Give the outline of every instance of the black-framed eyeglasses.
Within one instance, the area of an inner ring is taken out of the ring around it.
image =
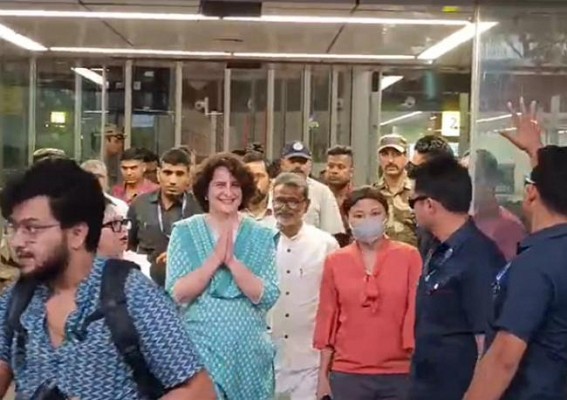
[[[13,237],[19,232],[24,235],[28,239],[36,239],[40,233],[46,230],[56,227],[60,227],[59,223],[39,225],[38,224],[24,223],[20,224],[13,222],[8,222],[4,227],[4,233],[8,238]]]
[[[417,196],[408,200],[409,205],[411,209],[414,209],[417,202],[419,202],[425,200],[429,198],[429,196],[423,195],[419,196]]]
[[[114,233],[118,233],[122,231],[122,229],[130,230],[131,226],[131,220],[127,219],[122,219],[120,220],[115,220],[104,223],[103,223],[102,227],[105,228],[110,228]]]

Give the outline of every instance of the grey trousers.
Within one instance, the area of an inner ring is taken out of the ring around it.
[[[385,374],[371,375],[355,374],[336,372],[331,372],[330,379],[330,385],[333,396],[333,400],[406,400],[409,388],[409,375],[403,374]]]

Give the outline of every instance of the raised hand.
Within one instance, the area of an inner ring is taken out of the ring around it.
[[[528,111],[523,97],[521,97],[519,104],[520,109],[519,114],[511,102],[508,102],[507,106],[512,116],[513,128],[500,132],[502,136],[506,138],[519,149],[526,152],[533,158],[537,156],[537,151],[543,146],[541,137],[542,133],[542,129],[537,120],[537,103],[532,100]]]

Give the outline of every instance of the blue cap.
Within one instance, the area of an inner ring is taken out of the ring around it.
[[[296,157],[303,158],[308,160],[312,160],[312,155],[308,147],[303,144],[303,143],[299,141],[295,141],[289,143],[285,145],[282,151],[281,156],[284,160],[285,159]]]

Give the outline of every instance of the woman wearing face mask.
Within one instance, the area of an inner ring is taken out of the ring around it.
[[[202,163],[194,179],[193,192],[205,213],[178,222],[173,229],[167,253],[166,288],[177,302],[185,306],[182,312],[187,330],[214,382],[219,400],[272,400],[274,395],[274,349],[267,330],[266,313],[275,303],[279,295],[275,262],[276,248],[276,232],[239,212],[255,193],[256,189],[253,175],[236,156],[226,153],[211,155]]]
[[[355,242],[331,254],[326,260],[322,280],[313,346],[321,351],[321,359],[317,399],[331,394],[333,400],[352,400],[375,399],[401,400],[406,398],[411,357],[414,346],[415,296],[422,265],[419,253],[414,247],[391,240],[384,234],[385,219],[388,214],[388,202],[378,190],[369,186],[363,186],[352,191],[343,204],[344,211],[348,218]]]

